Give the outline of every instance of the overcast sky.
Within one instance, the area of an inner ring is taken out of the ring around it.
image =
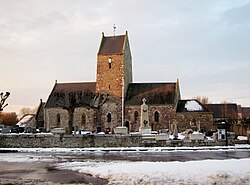
[[[6,111],[16,110],[21,107],[37,106],[40,98],[46,101],[56,79],[60,82],[81,82],[96,81],[96,57],[101,38],[102,31],[107,35],[113,35],[113,24],[117,25],[116,34],[124,34],[128,31],[133,61],[133,74],[134,82],[173,82],[178,78],[180,82],[181,94],[183,99],[199,96],[206,96],[214,103],[219,103],[223,101],[235,102],[244,106],[250,106],[250,0],[170,0],[149,1],[145,0],[128,0],[124,1],[112,0],[98,1],[68,0],[0,0],[0,91],[10,91],[11,95],[8,100],[9,105]]]

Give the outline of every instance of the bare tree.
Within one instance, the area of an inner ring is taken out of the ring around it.
[[[208,100],[210,99],[206,96],[201,96],[203,97],[199,96],[194,97],[192,98],[195,99],[201,103],[204,104],[212,103]]]
[[[221,107],[222,115],[220,115],[224,118],[227,118],[228,116],[228,106],[229,102],[225,100],[223,102],[222,100],[222,105],[224,106]]]
[[[221,110],[222,112],[222,117],[223,117],[229,121],[231,123],[235,122],[235,123],[237,122],[239,117],[238,118],[238,113],[236,105],[233,107],[232,107],[233,105],[229,102],[225,100],[223,101],[222,102]]]
[[[108,98],[108,94],[104,94],[89,92],[80,92],[82,91],[74,92],[65,92],[61,91],[59,92],[55,92],[54,95],[56,102],[57,105],[63,109],[67,110],[69,117],[68,124],[68,128],[67,133],[70,134],[72,133],[73,127],[73,120],[74,112],[77,107],[83,107],[89,109],[99,109],[101,105],[102,105],[106,102]]]
[[[4,108],[9,104],[5,104],[6,99],[9,97],[10,93],[11,92],[6,92],[5,95],[2,91],[0,94],[0,111],[3,111],[3,107]]]
[[[19,113],[22,115],[31,114],[35,114],[37,109],[37,108],[24,107],[20,109]]]

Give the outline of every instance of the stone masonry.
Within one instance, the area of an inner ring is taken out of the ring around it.
[[[74,126],[77,126],[77,129],[80,130],[86,130],[84,129],[91,130],[95,130],[96,125],[95,124],[95,110],[91,109],[89,110],[85,108],[76,108],[74,114],[73,123],[74,121]],[[46,123],[51,125],[47,125],[47,127],[51,128],[51,129],[60,127],[65,128],[69,127],[68,126],[68,112],[65,110],[61,108],[51,108],[46,110],[46,116],[47,120]],[[60,116],[60,125],[58,122],[57,117],[58,113]],[[84,118],[85,120],[85,121],[83,120]],[[85,115],[85,119],[84,117]]]
[[[199,128],[200,126],[201,131],[205,132],[211,130],[213,130],[213,117],[212,113],[178,113],[176,114],[176,118],[178,121],[178,130],[179,132],[186,131],[184,130],[191,128],[189,129],[197,130],[198,126],[198,124],[200,124]]]
[[[152,127],[152,129],[156,131],[164,129],[169,129],[170,125],[169,124],[173,123],[173,119],[175,118],[175,109],[174,105],[167,105],[163,106],[155,105],[150,105],[149,108],[149,122]],[[139,131],[140,121],[140,106],[126,106],[125,111],[125,122],[129,122],[130,126],[130,131],[137,132]],[[158,112],[159,114],[159,121],[155,121],[155,113]],[[135,112],[138,112],[138,119],[135,119]]]
[[[52,136],[32,135],[0,135],[0,148],[49,148],[53,147],[68,148],[78,148],[101,147],[160,147],[178,147],[185,146],[189,147],[200,146],[225,146],[225,141],[198,140],[192,140],[194,141],[189,140],[167,141],[162,141],[148,142],[144,140],[142,136],[124,136],[112,135],[96,136],[92,135],[86,136],[67,136],[61,137],[57,135]],[[234,145],[234,143],[230,141],[229,145]]]

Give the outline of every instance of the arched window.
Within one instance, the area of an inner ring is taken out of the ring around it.
[[[196,127],[196,119],[193,118],[190,122],[190,126],[195,127]]]
[[[85,126],[86,124],[86,116],[84,112],[81,117],[82,126]]]
[[[57,119],[56,117],[57,121],[56,119],[57,127],[59,127],[61,126],[61,117],[59,113],[57,115]]]
[[[157,122],[159,121],[159,112],[157,110],[154,114],[154,121]]]
[[[107,122],[111,122],[111,113],[108,113],[107,118]]]
[[[109,68],[110,70],[112,66],[111,67],[112,61],[112,59],[110,57],[108,60]]]
[[[134,114],[134,121],[137,122],[139,118],[139,114],[138,111],[135,111]]]

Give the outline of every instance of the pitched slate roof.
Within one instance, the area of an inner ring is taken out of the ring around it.
[[[98,54],[104,55],[107,54],[122,54],[123,52],[123,48],[125,40],[125,36],[127,35],[122,35],[106,37],[103,35],[99,50]]]
[[[213,117],[216,118],[227,118],[225,117],[232,118],[236,118],[238,114],[237,104],[230,103],[228,104],[205,104],[204,106],[209,110],[212,112],[213,112]]]
[[[142,104],[142,100],[144,97],[147,101],[145,102],[149,105],[156,105],[173,104],[175,103],[176,93],[176,83],[130,83],[128,87],[127,93],[125,99],[125,105],[140,105]]]
[[[197,112],[210,112],[207,108],[203,106],[200,102],[194,99],[189,99],[191,100],[179,100],[178,103],[177,107],[176,112],[180,113]]]
[[[85,82],[81,83],[56,83],[49,97],[45,106],[45,108],[50,108],[59,107],[56,104],[55,97],[52,95],[56,92],[61,92],[59,91],[68,92],[75,92],[79,91],[86,92],[95,92],[96,90],[96,82]]]

